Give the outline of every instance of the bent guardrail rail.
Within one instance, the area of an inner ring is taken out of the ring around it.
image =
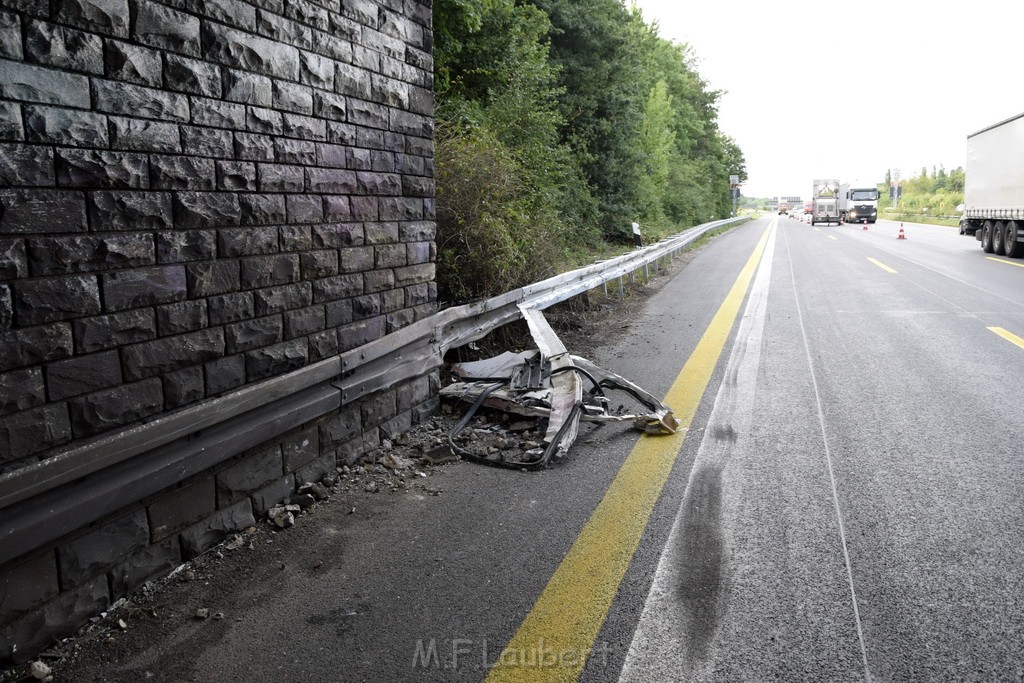
[[[482,301],[446,309],[363,346],[283,375],[120,431],[78,443],[37,463],[0,476],[0,507],[5,521],[0,527],[0,563],[10,560],[269,440],[372,394],[441,366],[445,352],[481,338],[522,316],[521,309],[544,309],[639,270],[658,264],[709,232],[745,220],[732,218],[703,224],[649,246]]]

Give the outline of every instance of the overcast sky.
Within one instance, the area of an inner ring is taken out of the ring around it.
[[[853,1],[761,0],[635,0],[648,22],[657,22],[661,37],[691,45],[698,59],[697,70],[714,89],[726,91],[719,103],[719,124],[724,133],[735,139],[745,155],[748,179],[742,191],[745,196],[809,195],[812,178],[833,178],[882,182],[887,168],[900,168],[903,177],[919,175],[922,167],[944,166],[948,170],[965,165],[966,135],[1024,111],[1024,4],[1019,0],[975,0],[952,3],[916,0],[857,0]]]

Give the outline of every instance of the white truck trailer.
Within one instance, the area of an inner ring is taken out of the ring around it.
[[[972,234],[980,241],[985,252],[1014,257],[1024,256],[1024,168],[1024,112],[972,134],[967,137],[967,160],[965,174],[964,212],[960,224],[960,234]]]
[[[828,224],[834,222],[838,224],[841,222],[838,197],[839,187],[838,179],[815,179],[813,182],[811,224],[823,223]]]
[[[841,220],[845,222],[861,223],[865,221],[872,224],[877,221],[879,193],[876,185],[859,181],[852,181],[840,185],[839,198]]]

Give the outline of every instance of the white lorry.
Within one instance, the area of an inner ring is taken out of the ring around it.
[[[845,222],[861,223],[866,222],[873,224],[877,221],[879,192],[875,184],[854,181],[840,185],[839,195],[840,213],[841,219]]]
[[[828,224],[834,222],[838,224],[841,222],[838,197],[839,187],[839,180],[829,179],[815,179],[813,182],[811,224],[824,223]]]
[[[971,234],[981,241],[984,252],[1015,257],[1024,256],[1024,168],[1024,113],[969,135],[967,139],[967,160],[965,174],[964,212],[960,224],[960,234]]]

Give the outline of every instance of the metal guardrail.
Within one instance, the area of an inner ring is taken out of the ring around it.
[[[0,564],[150,495],[354,401],[441,366],[445,352],[484,337],[492,331],[521,317],[520,307],[541,310],[639,270],[658,264],[709,232],[744,220],[735,218],[706,223],[642,249],[574,270],[484,301],[446,309],[377,340],[321,362],[130,428],[80,443],[47,459],[0,476]]]

